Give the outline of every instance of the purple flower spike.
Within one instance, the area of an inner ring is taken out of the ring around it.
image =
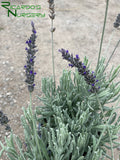
[[[97,88],[100,89],[100,86]]]
[[[94,71],[92,71],[88,70],[86,65],[80,61],[79,55],[75,55],[77,56],[74,58],[72,52],[70,55],[69,51],[62,48],[62,49],[58,51],[62,53],[63,60],[64,59],[68,61],[69,61],[69,66],[72,67],[76,67],[78,70],[79,74],[83,76],[85,81],[87,81],[85,82],[91,86],[91,89],[89,90],[91,93],[95,93],[99,90],[98,89],[95,85],[97,84],[95,83],[99,81],[95,79],[97,77],[93,75]]]
[[[25,67],[26,75],[26,79],[25,81],[28,85],[28,90],[29,92],[33,92],[35,84],[34,83],[34,79],[36,72],[34,72],[34,60],[36,56],[35,57],[35,53],[39,50],[34,49],[38,46],[35,45],[35,41],[37,37],[35,34],[36,32],[36,28],[35,30],[34,24],[35,23],[31,22],[32,28],[32,33],[30,37],[26,42],[28,46],[28,47],[25,48],[25,49],[27,52],[27,64],[23,67]]]
[[[76,59],[79,59],[79,55],[76,55]]]

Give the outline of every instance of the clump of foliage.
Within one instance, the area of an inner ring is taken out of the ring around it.
[[[27,159],[34,160],[32,159],[41,160],[54,160],[58,159],[65,160],[96,160],[109,158],[110,159],[112,158],[106,153],[106,149],[110,149],[112,150],[118,146],[117,139],[117,134],[120,127],[120,117],[116,118],[117,117],[116,110],[120,107],[108,107],[107,105],[112,102],[116,102],[119,97],[120,86],[118,82],[113,84],[113,81],[118,74],[120,70],[120,66],[110,72],[109,78],[106,78],[106,74],[102,74],[104,67],[104,63],[105,59],[103,57],[100,62],[100,68],[99,68],[96,76],[99,80],[99,84],[101,87],[97,93],[92,93],[88,91],[90,86],[86,83],[83,77],[77,70],[73,73],[74,77],[72,80],[71,76],[71,72],[64,70],[61,78],[60,79],[60,83],[56,89],[54,89],[54,81],[50,78],[42,78],[42,91],[44,94],[43,98],[38,97],[43,103],[43,105],[36,107],[36,111],[32,113],[31,107],[24,109],[24,115],[21,120],[25,131],[25,144],[18,137],[11,133],[10,140],[6,139],[7,147],[3,146],[3,150],[6,150],[8,156],[11,160],[15,160],[20,159],[20,160]],[[84,63],[87,67],[88,60],[85,56]],[[16,143],[18,148],[16,150],[14,143],[14,139]],[[39,129],[37,126],[39,123]]]
[[[89,85],[85,82],[84,78],[80,75],[78,71],[75,71],[73,81],[71,77],[71,72],[64,70],[62,76],[60,80],[60,84],[54,92],[53,82],[51,78],[44,78],[42,82],[42,91],[45,96],[39,99],[43,101],[44,105],[37,107],[37,115],[40,115],[38,120],[41,125],[39,133],[41,139],[45,142],[46,146],[50,153],[50,159],[56,159],[67,160],[83,160],[92,159],[99,160],[100,158],[109,157],[106,153],[106,149],[111,149],[111,145],[113,147],[117,147],[117,138],[116,134],[117,134],[120,127],[120,117],[116,120],[116,110],[119,106],[108,108],[107,104],[114,102],[119,98],[120,87],[119,83],[113,83],[113,79],[117,76],[120,70],[120,66],[113,71],[111,70],[110,74],[109,79],[106,78],[106,74],[102,75],[102,72],[104,68],[104,63],[105,59],[103,57],[100,62],[100,67],[98,70],[96,77],[100,80],[99,84],[102,88],[96,93],[88,92]],[[87,65],[89,59],[85,58],[84,60],[84,64]]]

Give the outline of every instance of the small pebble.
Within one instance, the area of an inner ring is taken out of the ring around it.
[[[7,103],[8,102],[4,102],[3,105],[6,105]]]
[[[9,92],[5,95],[9,96],[13,93]]]
[[[11,68],[10,66],[10,70],[13,71],[14,69],[13,65]]]
[[[21,37],[19,36],[21,35],[16,35],[17,38]]]
[[[13,99],[13,102],[16,103],[17,102],[16,99]]]
[[[6,64],[10,63],[8,62],[10,61],[6,61]]]
[[[6,81],[9,81],[10,78],[6,78]]]
[[[8,132],[6,132],[5,135],[7,136],[11,133]]]
[[[23,78],[24,74],[23,73],[20,74]]]

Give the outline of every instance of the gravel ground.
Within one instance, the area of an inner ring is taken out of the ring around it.
[[[48,77],[52,75],[51,43],[50,24],[50,20],[48,16],[48,5],[47,1],[43,0],[39,1],[35,0],[31,1],[23,0],[20,1],[16,0],[10,0],[12,5],[22,5],[20,4],[29,5],[42,5],[41,13],[45,13],[45,17],[41,18],[33,17],[35,18],[19,17],[15,17],[11,15],[7,18],[7,9],[0,6],[0,69],[1,67],[0,74],[0,110],[2,110],[4,114],[6,114],[10,120],[9,124],[13,130],[15,134],[19,135],[23,140],[23,130],[21,124],[20,118],[23,113],[22,108],[23,107],[27,108],[29,101],[29,96],[26,84],[24,82],[25,78],[24,73],[24,68],[26,56],[25,48],[26,46],[25,41],[30,37],[31,33],[31,21],[35,22],[35,27],[37,31],[37,45],[38,51],[36,55],[35,68],[37,74],[35,78],[35,89],[33,93],[33,110],[37,105],[41,105],[39,101],[36,97],[36,95],[40,96],[42,95],[41,88],[41,77]],[[54,23],[56,30],[54,34],[55,58],[55,65],[56,81],[58,85],[63,69],[69,69],[67,62],[63,61],[58,49],[63,48],[67,49],[74,54],[78,54],[83,61],[84,56],[88,57],[91,63],[91,67],[94,71],[97,60],[100,41],[103,24],[105,8],[105,0],[96,1],[92,0],[65,0],[55,1],[56,11],[56,17]],[[111,0],[110,3],[103,47],[102,54],[108,59],[116,43],[119,39],[120,35],[120,31],[114,30],[113,25],[117,15],[120,11],[120,0]],[[107,70],[108,73],[113,65],[115,66],[119,65],[120,55],[120,45],[114,55]],[[0,140],[4,143],[4,135],[9,136],[9,133],[6,131],[4,126],[0,126]],[[106,53],[106,47],[110,38],[111,33],[113,36],[109,49]],[[120,153],[119,149],[115,151],[115,160],[119,160],[118,159]],[[116,80],[116,81],[120,81],[120,74]],[[2,160],[8,160],[4,155]],[[120,115],[120,111],[118,111],[118,115]],[[33,10],[28,11],[33,13]],[[24,12],[21,9],[20,12]]]

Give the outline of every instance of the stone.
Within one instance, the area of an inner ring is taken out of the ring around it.
[[[13,93],[10,92],[7,92],[6,95],[9,96]]]

